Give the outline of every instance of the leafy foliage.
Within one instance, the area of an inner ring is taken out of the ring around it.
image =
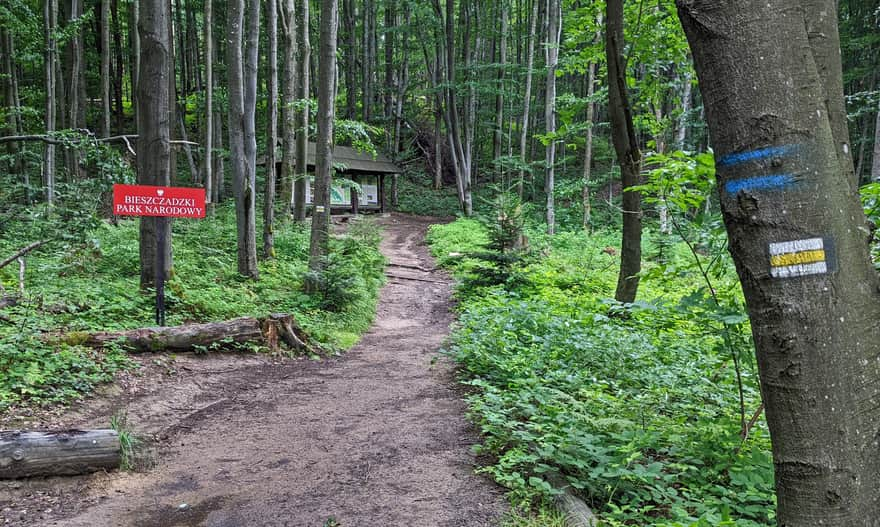
[[[0,321],[0,408],[23,403],[63,403],[91,390],[97,384],[111,380],[114,372],[132,365],[123,350],[111,347],[100,352],[80,345],[85,332],[99,330],[124,330],[153,324],[153,292],[138,289],[138,221],[125,219],[116,226],[89,218],[98,225],[74,243],[58,243],[27,258],[26,296],[18,307],[4,309]],[[349,348],[372,321],[385,258],[378,251],[379,234],[377,228],[367,222],[355,224],[346,235],[332,242],[339,261],[332,271],[344,293],[342,300],[299,293],[308,257],[308,231],[303,225],[283,224],[276,230],[276,258],[260,263],[260,282],[243,279],[235,272],[235,218],[232,206],[218,206],[215,218],[206,221],[178,220],[174,222],[174,269],[166,288],[169,324],[223,320],[244,316],[262,316],[275,312],[293,313],[306,331],[330,348]],[[0,254],[11,252],[20,234],[39,229],[40,222],[16,221],[0,237]],[[0,283],[8,290],[17,286],[17,269],[0,269]],[[56,334],[63,335],[60,339],[46,337]]]
[[[604,525],[698,526],[703,525],[770,526],[774,521],[773,469],[765,423],[759,422],[742,441],[739,395],[731,365],[730,344],[740,353],[745,403],[751,413],[761,403],[748,332],[742,313],[720,313],[687,264],[691,252],[682,243],[671,244],[665,264],[649,264],[643,292],[649,300],[626,306],[605,299],[613,292],[616,258],[608,249],[614,237],[603,233],[589,238],[581,234],[566,233],[552,238],[535,235],[532,248],[544,257],[521,267],[526,282],[511,291],[496,286],[463,293],[461,322],[448,351],[460,363],[463,382],[472,388],[468,400],[471,416],[486,438],[479,451],[494,456],[495,462],[482,469],[508,488],[515,503],[530,503],[554,492],[547,482],[548,474],[563,477],[599,512]],[[479,224],[459,221],[447,226],[435,226],[430,233],[434,249],[441,254],[471,231],[474,240],[484,240],[485,230]],[[737,282],[726,261],[727,272],[716,274],[716,290],[736,297]],[[461,259],[445,259],[459,275],[471,264]],[[730,325],[730,340],[721,329]]]

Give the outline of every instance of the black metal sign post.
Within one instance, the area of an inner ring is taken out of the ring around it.
[[[165,294],[164,289],[166,276],[165,275],[166,257],[164,249],[167,238],[167,228],[169,218],[165,216],[156,217],[156,285],[156,324],[161,327],[165,326]]]

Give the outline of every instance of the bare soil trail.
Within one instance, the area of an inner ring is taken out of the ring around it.
[[[158,355],[145,359],[148,372],[128,379],[114,393],[92,400],[83,411],[60,418],[63,425],[104,426],[119,408],[127,411],[132,428],[157,440],[157,464],[144,472],[103,474],[0,484],[0,525],[121,526],[155,527],[190,526],[231,527],[270,526],[310,527],[495,526],[506,509],[500,487],[473,472],[475,460],[470,448],[478,438],[464,418],[465,408],[447,360],[437,360],[437,351],[449,332],[451,279],[435,269],[423,240],[430,219],[393,215],[380,221],[386,229],[382,249],[390,261],[374,326],[352,350],[337,358],[319,361],[305,359],[279,361],[257,356],[183,354],[166,362]]]

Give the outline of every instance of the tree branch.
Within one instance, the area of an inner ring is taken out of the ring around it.
[[[33,243],[21,249],[16,253],[8,258],[0,262],[0,270],[6,266],[15,261],[19,258],[40,247],[46,244],[50,240],[42,240]]]

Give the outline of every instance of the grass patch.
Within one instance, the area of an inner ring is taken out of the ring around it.
[[[18,306],[4,309],[0,327],[0,410],[19,404],[65,403],[91,390],[96,384],[110,381],[117,370],[133,365],[122,349],[111,347],[98,351],[81,346],[82,336],[91,331],[130,329],[154,324],[154,294],[139,289],[138,221],[124,220],[115,225],[99,221],[84,241],[53,243],[27,257],[26,296]],[[371,324],[383,276],[384,258],[378,250],[379,230],[369,219],[358,223],[331,241],[332,254],[326,270],[326,287],[312,296],[301,291],[307,268],[309,232],[307,226],[290,223],[279,224],[275,232],[276,258],[259,263],[260,280],[247,280],[236,273],[236,240],[234,208],[230,205],[218,206],[215,218],[173,221],[174,268],[166,287],[169,325],[225,320],[245,316],[261,316],[281,312],[293,314],[304,329],[328,349],[348,349]],[[20,234],[30,232],[39,221],[38,217],[30,224],[21,223],[0,236],[0,255],[10,254],[22,244]],[[0,282],[9,292],[17,287],[17,267],[0,269]],[[49,344],[44,336],[51,333],[65,336]]]

